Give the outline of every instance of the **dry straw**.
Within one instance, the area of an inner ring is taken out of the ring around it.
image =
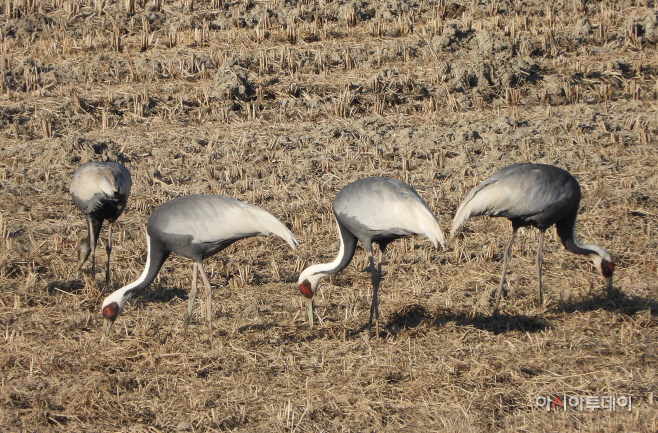
[[[656,373],[652,366],[657,341],[658,211],[655,32],[649,24],[657,17],[653,2],[567,2],[558,9],[544,1],[527,8],[502,2],[403,2],[392,8],[381,2],[315,5],[311,2],[182,2],[32,1],[6,0],[0,7],[2,18],[17,31],[0,33],[0,372],[0,423],[5,431],[113,431],[120,425],[135,431],[555,431],[656,431]],[[369,341],[365,328],[371,294],[364,250],[358,249],[352,265],[322,282],[316,295],[319,326],[309,331],[296,282],[299,272],[311,263],[331,261],[339,249],[331,205],[333,197],[348,182],[368,175],[397,177],[414,185],[447,230],[457,206],[473,186],[504,165],[525,160],[565,167],[580,181],[583,195],[577,227],[579,239],[604,246],[616,258],[615,295],[606,296],[590,262],[565,252],[549,229],[543,263],[547,305],[536,307],[536,232],[520,230],[508,273],[510,286],[498,316],[490,308],[510,227],[502,219],[473,218],[443,252],[419,237],[389,245],[380,292],[383,338]],[[115,325],[107,346],[100,346],[100,302],[110,292],[138,278],[146,260],[145,223],[155,207],[177,196],[194,193],[217,193],[259,205],[287,224],[302,243],[294,254],[269,237],[240,241],[204,263],[214,290],[213,326],[221,343],[209,350],[200,304],[195,307],[187,339],[180,334],[191,278],[188,259],[171,256],[152,286],[131,300]],[[116,230],[110,288],[85,273],[76,280],[75,246],[86,226],[71,203],[67,185],[76,166],[90,160],[120,160],[132,171],[134,191]],[[536,397],[557,395],[632,397],[633,411],[598,409],[555,412],[536,407]]]

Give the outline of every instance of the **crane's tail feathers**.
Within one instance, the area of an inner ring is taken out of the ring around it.
[[[281,223],[277,220],[280,225],[276,231],[272,229],[272,233],[279,237],[288,243],[294,251],[299,243],[295,237],[289,229],[288,229]]]
[[[472,212],[473,203],[471,203],[469,198],[469,203],[465,200],[460,207],[457,212],[453,220],[453,221],[450,233],[450,239],[453,239],[464,222],[471,216]]]
[[[466,218],[463,218],[463,214],[458,213],[453,220],[453,221],[450,233],[450,239],[453,239],[462,225]]]
[[[437,248],[440,243],[442,250],[446,251],[445,250],[445,243],[446,241],[445,236],[437,222],[436,229],[430,234],[434,235],[431,237],[427,236],[433,243],[436,249]]]
[[[442,249],[445,250],[445,236],[441,228],[438,220],[429,207],[425,202],[421,200],[422,206],[416,207],[416,215],[414,219],[419,222],[419,233],[423,234],[434,244],[435,248],[438,248],[438,244],[441,244]]]
[[[262,233],[265,235],[273,234],[279,237],[290,245],[290,246],[294,251],[299,243],[291,231],[273,215],[261,208],[254,206],[252,207],[259,210],[259,216],[258,220],[262,229]]]
[[[466,198],[463,200],[455,214],[450,234],[452,240],[461,226],[468,218],[472,216],[485,214],[491,207],[496,199],[497,198],[489,193],[477,194],[486,187],[499,181],[498,177],[493,177],[484,181],[470,191]]]

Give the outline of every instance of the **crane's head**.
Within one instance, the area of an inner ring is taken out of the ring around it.
[[[612,256],[608,252],[602,248],[598,247],[596,254],[591,254],[590,257],[594,265],[601,274],[604,280],[606,287],[608,291],[612,290],[612,278],[615,266]]]
[[[312,268],[308,268],[300,274],[298,281],[299,289],[302,295],[306,296],[308,319],[309,317],[309,324],[312,329],[313,326],[313,298],[316,292],[320,278],[325,275],[321,273],[313,273]]]
[[[131,294],[125,294],[119,289],[104,299],[102,306],[102,314],[104,318],[103,330],[103,334],[101,342],[105,342],[108,336],[112,326],[116,319],[123,309]]]

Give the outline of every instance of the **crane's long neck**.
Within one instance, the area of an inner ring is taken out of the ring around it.
[[[572,253],[581,255],[585,255],[594,260],[593,256],[604,257],[610,256],[604,249],[596,245],[590,244],[586,244],[579,242],[576,238],[575,232],[576,212],[573,212],[573,214],[566,217],[557,223],[556,226],[558,234],[565,248]]]
[[[338,219],[336,219],[340,241],[340,248],[337,256],[333,261],[329,263],[313,265],[304,272],[310,275],[322,274],[319,276],[323,276],[339,272],[347,266],[353,257],[355,251],[357,240],[356,236],[351,233]]]
[[[94,241],[97,242],[99,237],[103,221],[104,220],[90,215],[85,215],[88,222],[88,227],[89,229],[87,235],[83,240],[83,241],[89,244],[91,236],[93,236]]]
[[[142,273],[138,279],[111,294],[107,299],[117,300],[121,299],[124,302],[135,293],[149,285],[154,280],[170,252],[158,242],[153,240],[147,233],[147,259],[145,267]]]

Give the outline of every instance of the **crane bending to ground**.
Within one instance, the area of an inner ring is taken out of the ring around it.
[[[580,185],[570,173],[556,166],[530,163],[517,163],[502,168],[472,190],[458,208],[452,224],[451,239],[470,216],[484,215],[508,218],[512,224],[512,235],[504,254],[501,278],[496,297],[495,308],[497,311],[510,257],[511,246],[517,231],[520,227],[533,226],[539,229],[539,241],[537,261],[539,304],[543,306],[542,283],[542,254],[544,233],[551,225],[556,225],[557,232],[565,248],[572,253],[588,256],[605,281],[608,291],[612,290],[612,278],[614,267],[612,256],[604,249],[596,245],[579,243],[575,235],[575,224],[581,196]]]
[[[114,322],[123,309],[128,299],[153,281],[167,257],[173,252],[193,260],[192,288],[189,295],[188,308],[184,318],[184,335],[186,333],[197,292],[197,268],[205,285],[206,303],[210,345],[212,346],[211,297],[211,287],[202,264],[202,260],[217,253],[237,241],[248,237],[274,234],[284,240],[294,249],[298,243],[292,233],[277,219],[262,208],[218,195],[189,195],[176,198],[158,207],[149,218],[146,231],[148,251],[146,265],[142,274],[137,280],[112,293],[103,301],[102,310],[104,321],[102,341],[105,341]]]
[[[332,262],[310,266],[301,273],[298,280],[300,291],[307,299],[307,309],[309,324],[313,327],[313,300],[320,278],[338,272],[346,267],[353,257],[358,239],[364,244],[369,258],[373,292],[369,323],[369,330],[372,325],[373,314],[375,315],[377,336],[379,336],[378,292],[381,277],[382,256],[388,244],[399,238],[415,235],[425,235],[437,248],[439,243],[444,246],[445,238],[438,221],[427,204],[410,185],[395,179],[379,177],[371,177],[354,181],[343,188],[337,195],[333,204],[333,211],[336,219],[340,241],[338,256]],[[376,268],[373,261],[372,242],[379,243],[379,259]]]
[[[95,251],[103,221],[108,219],[109,227],[109,233],[106,248],[107,257],[106,274],[106,283],[109,283],[109,266],[112,247],[112,225],[125,209],[131,187],[131,176],[126,167],[116,162],[89,162],[82,165],[75,171],[71,182],[70,189],[74,204],[85,216],[88,226],[88,235],[78,241],[78,269],[79,271],[91,252],[91,272],[95,277]]]

